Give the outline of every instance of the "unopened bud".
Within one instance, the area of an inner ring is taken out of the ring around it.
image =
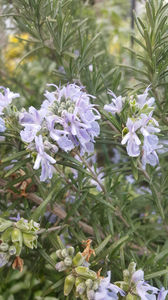
[[[85,282],[86,286],[90,289],[92,288],[93,282],[91,279],[87,279]]]
[[[35,220],[30,220],[29,224],[28,222],[29,226],[29,232],[34,233],[36,233],[40,228],[40,224],[34,221]]]
[[[65,271],[67,267],[65,266],[64,262],[60,261],[62,262],[58,262],[55,267],[56,267],[56,270],[60,272],[64,271],[64,269]]]
[[[88,300],[94,300],[95,298],[95,292],[92,290],[87,290],[87,296]]]
[[[80,294],[81,295],[85,292],[86,288],[86,286],[84,282],[83,282],[79,284],[78,285],[76,288],[76,292]]]
[[[14,228],[11,234],[11,238],[13,243],[18,242],[19,242],[20,246],[22,245],[22,240],[23,240],[21,231],[17,228]]]
[[[74,109],[73,107],[69,107],[68,110],[69,113],[73,113]]]
[[[93,271],[91,270],[87,267],[81,266],[77,266],[79,267],[75,268],[76,273],[81,276],[87,278],[85,279],[90,279],[94,280],[97,279],[97,274]]]
[[[136,263],[135,262],[131,262],[128,267],[128,270],[130,273],[131,276],[136,270]]]
[[[99,286],[98,282],[96,280],[93,285],[93,290],[97,290]]]
[[[3,250],[1,251],[6,252],[8,250],[9,246],[7,243],[2,242],[0,245],[0,250]]]
[[[16,254],[16,247],[14,246],[10,246],[9,248],[9,252],[8,250],[10,256],[12,256]]]
[[[71,266],[72,265],[72,261],[71,256],[70,258],[69,256],[65,258],[64,261],[65,265],[67,266]]]
[[[70,100],[66,101],[66,106],[72,106],[72,102],[73,101]]]
[[[78,252],[73,259],[73,265],[76,266],[80,266],[84,261],[84,257],[81,252]]]
[[[67,255],[68,257],[67,249],[63,249],[61,252],[62,257],[65,258]]]
[[[37,235],[27,233],[23,233],[23,239],[24,243],[27,247],[31,249],[36,248],[37,248]]]
[[[61,249],[60,249],[56,251],[56,254],[59,259],[62,259],[63,258],[61,254]]]
[[[1,237],[2,241],[7,243],[11,241],[11,234],[13,230],[13,228],[11,227],[7,229],[2,233]]]
[[[2,218],[0,218],[0,232],[4,232],[5,230],[13,225],[13,222],[8,220],[6,220]]]
[[[64,295],[67,296],[69,295],[73,287],[75,282],[75,278],[74,276],[70,274],[71,275],[69,275],[65,278],[64,287]]]
[[[130,278],[130,274],[128,270],[127,269],[123,271],[123,278],[126,283],[128,282]]]
[[[77,287],[80,283],[85,282],[83,281],[85,280],[80,277],[76,277],[75,286]]]
[[[22,249],[22,245],[19,244],[19,242],[15,242],[17,243],[14,243],[14,247],[16,248],[16,256],[20,256]]]
[[[67,250],[69,255],[72,256],[73,256],[75,251],[74,247],[69,247]]]
[[[23,218],[21,218],[18,222],[17,220],[16,226],[17,228],[24,231],[24,232],[28,232],[30,229],[30,228],[29,224],[27,220]]]

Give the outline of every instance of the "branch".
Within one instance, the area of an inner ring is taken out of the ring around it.
[[[52,209],[50,205],[47,205],[47,210],[53,213],[61,219],[63,220],[66,218],[67,214],[62,207],[61,207],[57,204],[56,204],[52,207]],[[26,198],[35,203],[38,205],[40,205],[43,201],[43,199],[37,195],[33,193],[27,193],[26,196]],[[93,236],[95,235],[93,228],[89,225],[84,222],[80,221],[79,220],[78,224],[83,230],[85,232]],[[5,188],[7,182],[1,178],[0,179],[0,186]],[[73,221],[73,219],[72,217],[68,219],[67,222],[69,222]],[[103,238],[105,237],[103,233],[101,231],[100,233],[101,237]]]

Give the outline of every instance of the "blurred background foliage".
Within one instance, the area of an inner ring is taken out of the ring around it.
[[[143,60],[144,54],[144,37],[132,24],[132,1],[124,0],[97,0],[85,1],[79,0],[51,1],[21,0],[9,1],[1,0],[0,12],[1,16],[0,21],[1,30],[0,35],[0,85],[7,86],[12,90],[21,94],[21,103],[16,103],[22,107],[27,107],[32,105],[38,108],[44,98],[43,94],[47,83],[63,84],[69,82],[73,82],[84,85],[89,93],[97,97],[96,103],[102,105],[108,101],[106,91],[110,89],[118,95],[134,90],[138,91],[152,83],[152,93],[158,98],[158,86],[165,97],[157,99],[159,106],[157,113],[159,117],[165,112],[162,125],[163,132],[167,135],[167,89],[166,85],[167,67],[167,48],[160,48],[155,66],[160,69],[151,68],[149,53],[145,50],[147,62]],[[25,219],[30,217],[34,204],[19,195],[20,190],[16,185],[21,179],[33,178],[27,188],[28,192],[35,192],[45,199],[56,184],[57,190],[52,200],[51,205],[57,204],[63,206],[68,215],[64,220],[49,213],[41,221],[41,227],[50,227],[52,223],[62,225],[61,229],[56,233],[61,235],[65,243],[77,247],[88,237],[78,225],[81,220],[92,226],[94,230],[93,244],[95,248],[106,238],[105,248],[92,263],[94,267],[98,270],[98,262],[103,260],[103,271],[107,271],[112,264],[112,273],[114,281],[122,278],[122,271],[132,259],[148,274],[146,279],[152,279],[154,285],[167,287],[168,280],[167,267],[167,258],[168,250],[166,217],[168,213],[166,203],[168,196],[166,160],[168,155],[164,153],[161,159],[162,177],[159,169],[148,168],[152,178],[150,183],[141,173],[137,174],[137,167],[122,148],[114,132],[102,123],[102,132],[97,141],[98,168],[104,167],[105,175],[104,180],[109,191],[109,195],[113,201],[106,202],[101,195],[89,181],[82,172],[77,172],[77,181],[73,176],[72,169],[64,166],[74,166],[70,160],[67,164],[68,157],[63,154],[60,163],[63,170],[71,180],[71,185],[58,176],[50,183],[44,185],[39,183],[30,166],[26,164],[23,168],[24,173],[15,172],[15,176],[8,174],[10,192],[4,195],[0,200],[2,216],[7,217],[11,214],[15,215],[18,210],[24,213]],[[25,267],[23,273],[19,273],[10,269],[0,270],[0,300],[16,300],[21,299],[50,300],[65,299],[62,295],[62,275],[57,273],[51,266],[55,260],[49,256],[60,246],[56,234],[45,234],[40,242],[41,246],[39,252],[24,252]],[[143,19],[145,15],[145,1],[136,0],[136,15]],[[158,206],[157,197],[161,198],[166,220],[162,220]],[[165,24],[161,30],[164,35],[167,28]],[[158,196],[153,188],[153,181],[159,194]],[[4,171],[1,167],[0,176],[4,176]],[[161,59],[165,54],[165,61]],[[7,145],[4,151],[9,150]],[[11,201],[7,207],[6,202]],[[158,63],[162,60],[162,66]],[[72,189],[73,185],[77,192]],[[17,151],[21,150],[19,145]]]

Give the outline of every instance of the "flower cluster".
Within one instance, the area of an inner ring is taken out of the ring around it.
[[[6,130],[4,118],[3,120],[4,110],[4,109],[8,107],[11,103],[13,99],[19,97],[20,95],[16,93],[11,92],[9,88],[7,88],[7,89],[1,86],[0,85],[0,89],[4,91],[2,92],[0,92],[0,116],[3,116],[1,117],[0,118],[0,132],[4,132]]]
[[[60,272],[64,271],[69,274],[65,277],[64,288],[64,295],[67,296],[71,293],[72,289],[74,293],[74,294],[82,299],[87,299],[91,300],[94,299],[95,292],[98,288],[99,284],[99,278],[95,272],[89,269],[89,264],[86,262],[85,257],[80,251],[76,255],[73,247],[69,247],[62,250],[60,249],[56,251],[57,258],[61,259],[59,260],[61,261],[56,264],[56,269]]]
[[[131,96],[128,101],[120,96],[116,97],[111,91],[111,95],[113,95],[112,103],[104,106],[104,109],[113,114],[121,114],[124,109],[124,103],[127,103],[129,105],[125,105],[128,109],[126,113],[127,115],[126,127],[123,130],[122,134],[123,136],[121,144],[123,145],[127,144],[126,148],[128,155],[132,157],[136,157],[141,156],[142,162],[143,167],[145,168],[147,163],[155,167],[159,162],[158,156],[156,151],[162,147],[158,145],[159,141],[158,137],[156,133],[160,132],[159,125],[157,121],[152,117],[154,109],[154,104],[155,100],[153,97],[149,98],[148,96],[149,90],[149,86],[143,94],[138,95],[135,97]]]
[[[29,221],[23,218],[18,217],[16,220],[14,217],[15,221],[15,222],[11,220],[6,220],[2,218],[0,218],[0,234],[1,232],[0,241],[0,267],[2,267],[7,264],[11,256],[15,256],[18,261],[18,257],[19,257],[22,250],[23,244],[30,249],[37,248],[37,232],[39,229],[39,224],[33,221],[34,220]]]
[[[19,123],[25,128],[20,133],[22,141],[29,144],[28,149],[34,149],[37,153],[37,157],[34,165],[34,169],[38,169],[41,164],[42,171],[40,180],[44,182],[47,178],[51,178],[54,170],[53,164],[56,162],[54,158],[47,153],[47,150],[54,154],[60,149],[67,152],[75,148],[79,148],[82,156],[86,152],[91,154],[94,150],[94,138],[98,136],[100,131],[99,125],[97,121],[100,117],[99,113],[95,107],[90,102],[90,97],[94,98],[94,97],[85,93],[82,88],[74,84],[69,84],[61,88],[54,85],[53,86],[57,89],[53,92],[46,91],[44,95],[46,98],[43,102],[39,110],[37,110],[33,107],[29,107],[29,112],[24,111],[20,113]]]
[[[163,300],[165,299],[168,292],[168,290],[166,290],[162,287],[160,290],[157,288],[152,286],[146,282],[145,282],[144,278],[144,274],[143,270],[140,269],[136,271],[136,265],[133,261],[127,269],[123,271],[123,275],[124,281],[120,281],[119,283],[120,285],[124,290],[127,294],[128,299],[133,299],[133,296],[137,296],[141,298],[141,300],[156,300],[156,296],[158,300]]]
[[[65,271],[66,275],[64,283],[64,295],[66,296],[73,292],[76,298],[80,297],[79,298],[84,300],[88,299],[89,300],[103,300],[114,299],[112,298],[118,299],[118,292],[123,296],[125,295],[124,291],[116,285],[110,283],[110,271],[107,278],[100,277],[99,272],[97,273],[90,269],[87,260],[86,248],[83,253],[79,252],[76,255],[73,247],[69,247],[62,250],[60,249],[56,251],[57,259],[58,257],[61,261],[56,264],[56,269],[60,272]],[[94,250],[90,250],[91,252]]]

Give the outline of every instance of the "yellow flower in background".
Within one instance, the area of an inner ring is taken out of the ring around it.
[[[121,47],[118,36],[116,34],[111,40],[109,44],[109,53],[113,55],[119,55],[121,50]]]
[[[23,34],[18,35],[18,39],[15,35],[9,35],[8,39],[8,43],[5,49],[4,50],[4,59],[6,68],[11,72],[15,69],[19,60],[24,55],[25,45],[27,44],[26,40],[28,40],[29,36],[27,33],[23,33]],[[24,40],[19,40],[22,39]]]

